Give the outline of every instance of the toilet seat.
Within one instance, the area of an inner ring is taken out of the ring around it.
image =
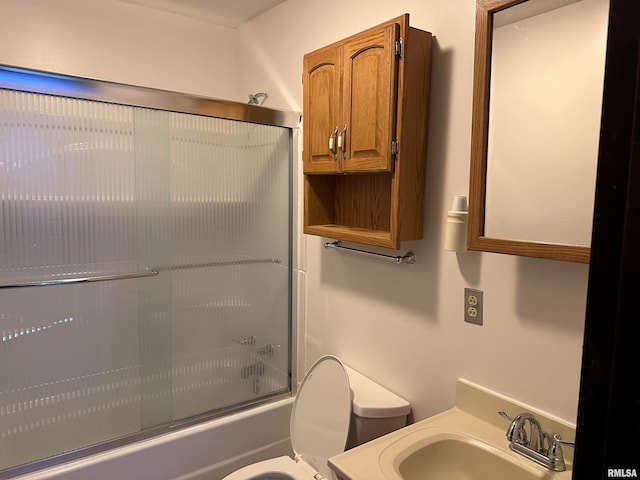
[[[352,401],[349,380],[344,366],[336,356],[324,356],[315,362],[304,377],[295,399],[290,420],[290,434],[295,460],[285,456],[275,458],[252,464],[238,470],[225,477],[224,480],[312,480],[331,479],[332,475],[327,463],[328,458],[344,451],[349,431]]]
[[[314,480],[315,471],[308,466],[298,463],[288,456],[281,456],[252,464],[238,470],[225,477],[224,480]]]

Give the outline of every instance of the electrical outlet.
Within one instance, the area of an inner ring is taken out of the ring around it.
[[[464,306],[465,310],[464,317],[465,322],[479,325],[483,325],[483,292],[477,289],[465,288],[464,291]]]

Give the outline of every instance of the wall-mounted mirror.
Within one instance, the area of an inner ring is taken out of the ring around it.
[[[609,0],[477,0],[469,213],[469,249],[585,263],[589,261],[591,231],[600,125]]]

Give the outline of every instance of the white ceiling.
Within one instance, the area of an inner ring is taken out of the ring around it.
[[[118,0],[125,2],[189,17],[215,24],[232,28],[236,28],[243,23],[248,21],[269,10],[285,0]]]

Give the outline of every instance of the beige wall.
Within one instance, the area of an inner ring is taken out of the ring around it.
[[[237,99],[237,57],[235,48],[237,31],[178,16],[113,0],[0,0],[0,64],[11,65],[123,83],[230,99]]]
[[[301,111],[302,99],[301,72],[302,54],[409,11],[412,25],[434,33],[425,226],[425,239],[403,244],[403,251],[412,250],[417,254],[417,266],[401,266],[323,249],[320,237],[302,236],[298,276],[306,303],[301,306],[307,368],[319,355],[331,353],[411,401],[417,420],[453,406],[455,379],[460,376],[551,412],[572,423],[576,418],[588,266],[491,254],[469,253],[456,254],[443,250],[443,225],[454,194],[468,193],[475,0],[364,1],[348,0],[289,0],[240,28],[240,90],[269,92],[268,106]],[[484,290],[484,327],[463,323],[463,290],[466,285]]]
[[[305,351],[300,366],[307,366],[321,354],[331,353],[411,401],[417,420],[452,406],[456,377],[464,377],[575,422],[588,266],[478,253],[455,254],[443,250],[443,226],[452,196],[467,193],[471,115],[474,19],[475,0],[289,0],[235,31],[118,2],[102,0],[1,0],[0,7],[0,63],[245,101],[247,92],[268,91],[267,107],[302,110],[301,66],[304,53],[408,11],[413,25],[435,33],[424,240],[403,244],[403,251],[413,250],[419,259],[416,266],[400,266],[322,249],[322,238],[299,235],[298,274],[298,320]],[[485,300],[483,328],[463,323],[463,289],[466,285],[483,289]]]

